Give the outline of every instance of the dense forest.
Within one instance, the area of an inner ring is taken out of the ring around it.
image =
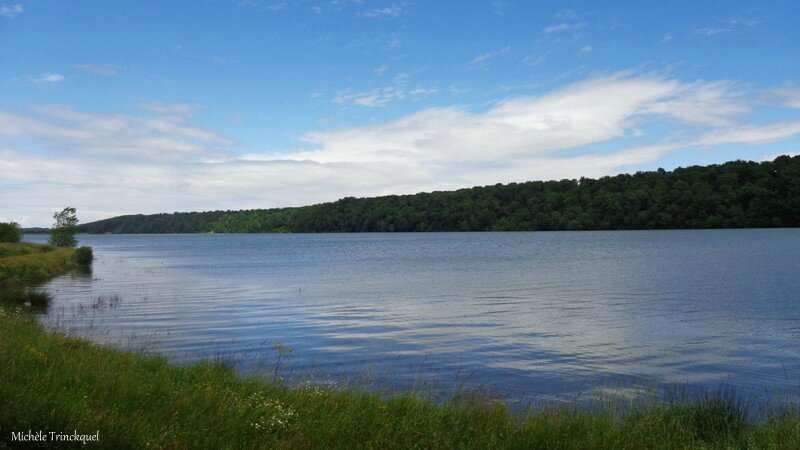
[[[347,197],[334,202],[302,207],[235,211],[223,211],[121,216],[82,225],[80,231],[92,233],[167,233],[232,232],[251,233],[274,232],[363,232],[559,230],[722,228],[763,227],[800,227],[800,156],[782,156],[770,162],[735,161],[719,165],[700,166],[587,179],[501,184],[450,191],[363,198]]]

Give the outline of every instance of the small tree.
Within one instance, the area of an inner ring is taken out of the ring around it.
[[[0,242],[7,242],[16,243],[21,241],[22,235],[20,227],[18,224],[12,221],[13,222],[0,222]]]
[[[56,221],[51,230],[51,235],[48,241],[50,245],[61,247],[75,247],[77,243],[76,235],[78,231],[78,220],[76,214],[76,209],[71,207],[67,207],[53,216]]]

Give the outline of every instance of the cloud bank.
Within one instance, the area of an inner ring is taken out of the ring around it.
[[[432,190],[539,179],[594,177],[616,173],[631,165],[646,164],[676,150],[732,144],[762,144],[791,138],[800,134],[800,121],[750,125],[743,120],[753,107],[737,86],[723,81],[684,82],[659,76],[622,73],[585,80],[539,96],[510,98],[479,112],[456,106],[425,109],[399,119],[362,126],[310,132],[300,138],[303,149],[279,152],[254,151],[226,136],[191,124],[198,109],[194,105],[154,103],[143,104],[137,114],[94,114],[61,105],[43,105],[24,112],[0,111],[0,220],[15,219],[27,226],[48,225],[51,213],[68,205],[77,207],[84,221],[126,213],[276,207],[328,201],[349,195],[364,196]],[[673,134],[649,137],[647,127],[669,127]]]

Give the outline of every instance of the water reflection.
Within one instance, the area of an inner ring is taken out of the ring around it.
[[[403,389],[422,385],[447,392],[462,382],[519,399],[567,396],[597,386],[727,382],[750,388],[755,384],[782,391],[798,391],[793,376],[800,372],[800,355],[795,344],[800,333],[800,230],[729,230],[721,231],[659,231],[653,232],[265,235],[81,236],[81,244],[95,247],[94,273],[61,277],[48,285],[56,298],[41,321],[97,340],[158,349],[183,362],[205,357],[234,357],[245,369],[263,364],[264,350],[279,344],[292,348],[291,366],[295,373],[313,371],[334,377],[366,375],[380,384]]]

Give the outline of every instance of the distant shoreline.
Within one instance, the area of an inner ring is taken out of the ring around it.
[[[82,232],[94,234],[246,233],[416,232],[501,231],[558,231],[757,228],[800,228],[800,156],[780,156],[773,161],[759,162],[732,161],[724,164],[642,172],[599,178],[500,184],[446,191],[364,198],[348,197],[332,202],[300,207],[265,209],[125,215],[79,225]],[[38,228],[30,227],[32,233],[41,232]]]

